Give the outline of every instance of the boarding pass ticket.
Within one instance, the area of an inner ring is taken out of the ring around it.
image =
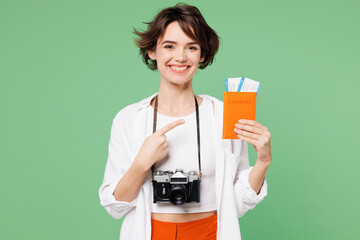
[[[238,78],[229,78],[225,79],[225,91],[240,92],[255,92],[257,93],[260,86],[260,83],[258,82],[245,77],[240,77]]]

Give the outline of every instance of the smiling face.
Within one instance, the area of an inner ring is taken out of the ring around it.
[[[201,49],[199,43],[187,36],[183,31],[177,22],[171,22],[166,28],[163,37],[158,39],[157,45],[155,51],[148,51],[149,57],[157,62],[157,67],[160,73],[161,81],[167,81],[172,83],[181,85],[192,81],[193,76],[197,70],[200,62],[204,60],[201,56]]]

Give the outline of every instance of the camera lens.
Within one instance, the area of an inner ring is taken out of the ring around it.
[[[184,185],[173,185],[171,188],[169,198],[170,202],[174,204],[174,205],[178,205],[182,204],[186,202],[187,198],[186,190]]]

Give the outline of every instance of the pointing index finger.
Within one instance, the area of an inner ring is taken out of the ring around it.
[[[183,124],[185,121],[184,119],[180,119],[178,120],[177,120],[168,124],[162,128],[156,131],[155,133],[162,135],[166,133],[174,128],[179,125]]]

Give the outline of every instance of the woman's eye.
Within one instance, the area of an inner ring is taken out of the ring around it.
[[[189,46],[189,49],[192,50],[196,50],[199,49],[195,46]]]
[[[165,45],[164,48],[169,48],[170,49],[174,47],[171,45]]]

